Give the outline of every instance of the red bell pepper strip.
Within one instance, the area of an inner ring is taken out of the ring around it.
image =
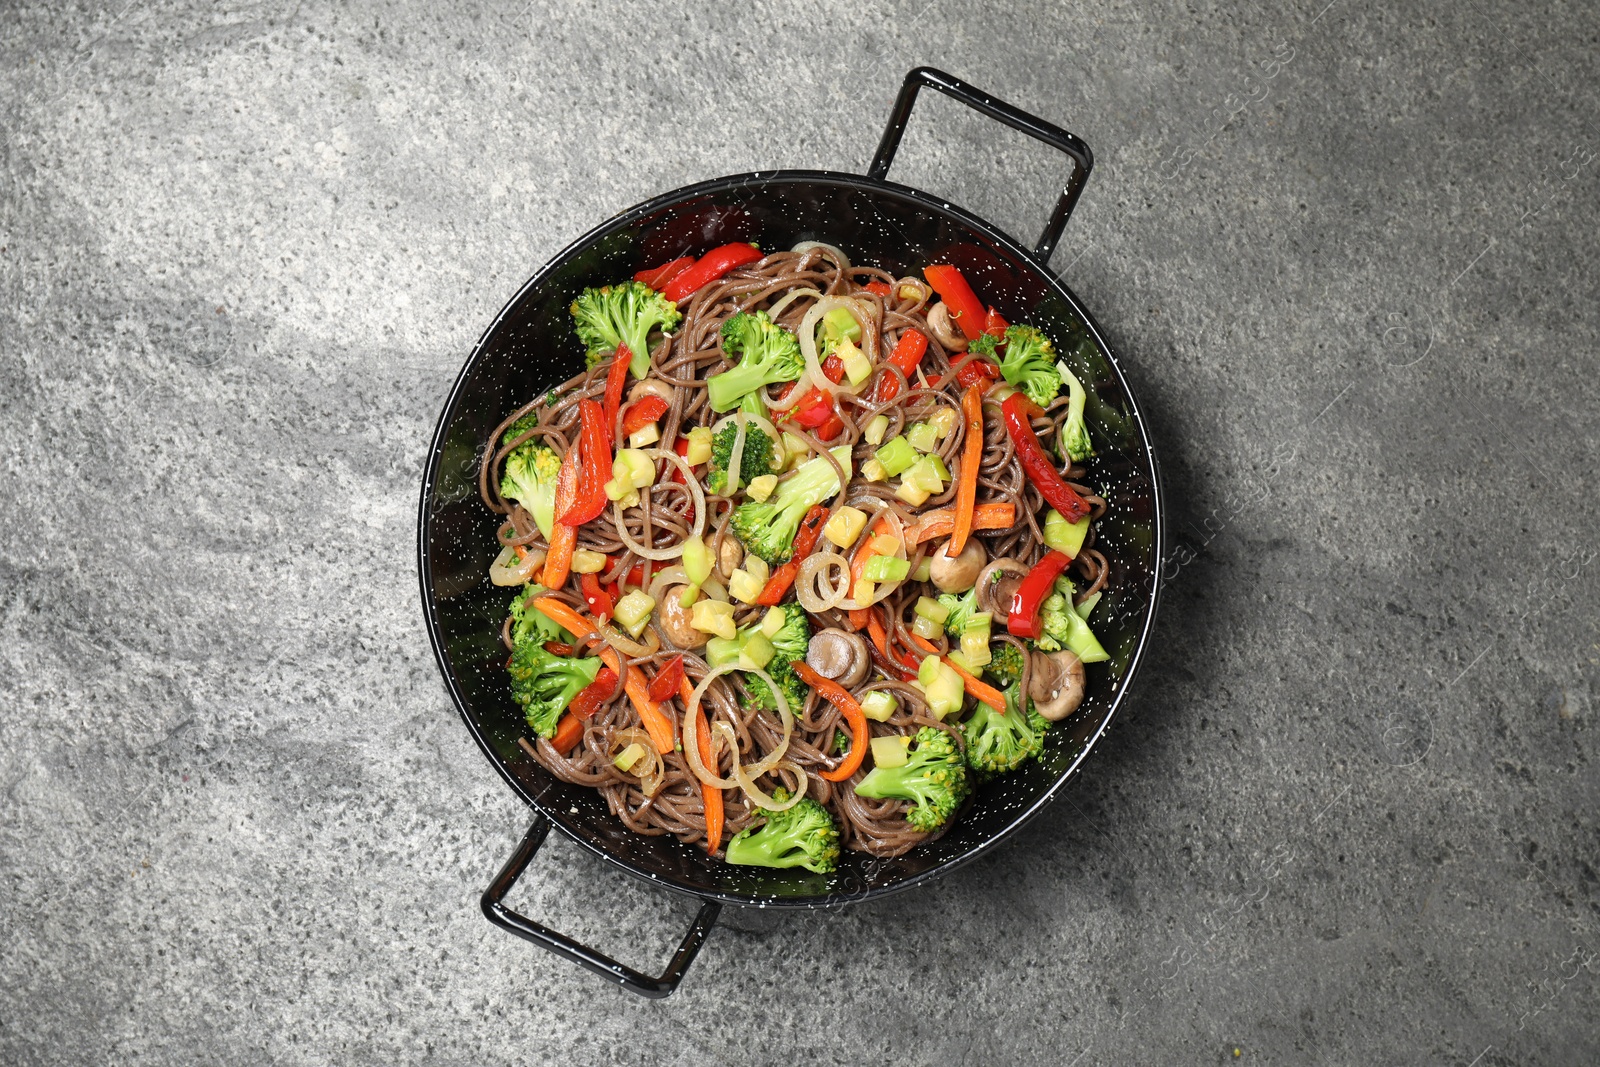
[[[804,428],[813,429],[823,426],[836,416],[833,401],[830,395],[815,386],[780,417],[779,421],[792,418]],[[820,368],[829,381],[836,384],[844,377],[845,370],[842,358],[830,354],[822,363]],[[794,383],[789,383],[777,399],[783,400],[793,388]],[[838,427],[842,431],[842,419]],[[835,430],[832,436],[836,436],[839,431]]]
[[[1057,550],[1052,550],[1030,570],[1013,595],[1008,616],[1007,631],[1015,636],[1037,639],[1041,633],[1040,610],[1045,599],[1050,595],[1056,580],[1071,563],[1072,558]]]
[[[605,704],[610,702],[617,694],[620,688],[618,675],[610,667],[602,667],[597,673],[595,682],[581,690],[568,706],[568,710],[580,719],[588,719]]]
[[[567,755],[578,743],[582,738],[584,730],[583,720],[569,711],[561,718],[556,731],[550,741],[553,747],[563,756]]]
[[[1088,515],[1091,509],[1087,502],[1065,482],[1040,444],[1029,420],[1041,410],[1024,393],[1016,392],[1002,403],[1002,415],[1024,473],[1046,501],[1070,523],[1075,523]]]
[[[886,298],[892,295],[893,289],[889,284],[880,280],[875,280],[865,284],[864,289],[868,292]]]
[[[644,589],[648,584],[651,570],[650,563],[646,562],[636,563],[627,573],[623,580],[622,584],[636,588]],[[608,567],[615,565],[609,556],[607,557]]]
[[[688,437],[680,435],[674,443],[673,450],[679,457],[687,457],[689,446]],[[671,468],[670,479],[679,484],[685,484],[684,472],[675,464],[670,464]],[[693,522],[693,511],[691,503],[689,521]]]
[[[663,296],[668,300],[676,303],[688,297],[705,285],[721,277],[736,268],[760,260],[764,255],[752,245],[742,242],[735,242],[709,251],[690,267],[682,271],[665,284],[661,290]]]
[[[684,669],[683,656],[680,654],[669,661],[656,673],[648,688],[649,697],[658,703],[667,701],[679,692],[681,682],[684,677]]]
[[[927,337],[916,329],[908,328],[901,335],[886,364],[895,367],[910,382],[928,347]],[[880,402],[893,399],[899,393],[900,385],[899,380],[889,375],[883,375],[874,389],[874,400]]]
[[[924,268],[923,273],[929,283],[939,295],[957,324],[968,339],[975,339],[983,333],[986,315],[984,306],[979,300],[957,267],[946,265],[932,265]]]
[[[558,520],[553,523],[549,550],[543,570],[543,584],[550,589],[560,589],[567,581],[576,542],[576,528]],[[563,460],[558,473],[554,512],[557,516],[564,515],[576,500],[577,494],[579,456],[576,449],[571,449]]]
[[[603,423],[606,435],[606,446],[608,453],[611,446],[611,436],[621,402],[632,354],[626,345],[620,345],[613,358],[613,362],[608,372],[606,388],[604,394]]]
[[[558,516],[558,522],[575,528],[595,518],[603,512],[607,502],[604,486],[609,477],[612,460],[610,444],[610,432],[602,407],[592,400],[584,399],[579,402],[582,426],[578,451],[580,455],[576,498],[569,510]],[[619,352],[618,364],[625,369],[626,365]]]
[[[629,406],[624,413],[622,431],[625,437],[655,422],[665,414],[669,406],[665,399],[654,395],[646,395]]]
[[[803,427],[809,429],[814,429],[826,423],[834,414],[833,402],[828,395],[817,389],[813,390],[791,409],[789,417]]]
[[[849,778],[863,763],[869,743],[869,727],[863,710],[851,694],[836,682],[822,675],[803,661],[794,661],[791,666],[805,684],[838,707],[851,728],[852,736],[850,748],[839,765],[832,770],[820,772],[821,777],[831,782],[840,782]]]
[[[756,604],[769,607],[779,604],[794,582],[803,561],[814,549],[831,510],[827,506],[819,504],[811,508],[802,520],[795,538],[793,552],[789,560],[770,574],[769,579],[756,600]]]
[[[694,264],[695,260],[693,256],[685,256],[670,261],[656,268],[638,271],[633,278],[658,291],[675,276]]]
[[[975,384],[990,383],[999,380],[1001,373],[997,364],[981,356],[975,356],[961,365],[955,375],[957,383],[964,388]]]
[[[820,441],[828,442],[838,437],[844,428],[843,418],[836,413],[831,414],[829,419],[816,429],[816,435]]]
[[[592,573],[580,575],[580,586],[590,613],[602,621],[609,619],[614,610],[614,599],[601,586],[596,575]]]
[[[983,332],[1002,340],[1009,323],[998,313],[994,307],[990,306],[985,315]]]

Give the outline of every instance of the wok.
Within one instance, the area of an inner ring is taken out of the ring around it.
[[[489,762],[534,811],[532,824],[517,850],[483,895],[483,910],[494,923],[647,996],[665,997],[677,986],[724,905],[794,908],[833,907],[895,893],[947,873],[1006,838],[1048,807],[1104,737],[1127,694],[1148,641],[1157,606],[1164,526],[1157,466],[1136,401],[1101,328],[1047,264],[1093,164],[1082,140],[938,70],[918,68],[908,73],[867,176],[793,169],[733,175],[676,189],[623,212],[589,231],[532,276],[485,331],[450,390],[426,460],[419,514],[419,570],[426,627],[449,695]],[[1087,414],[1098,447],[1088,478],[1109,501],[1097,541],[1113,569],[1094,624],[1112,659],[1089,667],[1086,699],[1077,714],[1051,731],[1042,757],[983,786],[946,836],[891,860],[847,852],[831,875],[728,865],[671,838],[638,836],[610,814],[599,792],[556,780],[517,745],[526,727],[510,696],[499,635],[508,597],[485,577],[496,547],[496,519],[478,499],[475,472],[492,429],[519,404],[584,369],[584,353],[572,330],[567,306],[581,289],[630,277],[635,271],[736,240],[778,250],[808,239],[842,246],[854,261],[905,275],[933,262],[953,262],[1006,319],[1043,327],[1089,391]],[[1074,164],[1041,236],[1030,250],[978,217],[942,199],[886,179],[902,133],[921,87],[930,87],[1064,152]],[[661,975],[645,975],[508,908],[503,900],[555,825],[608,864],[703,903],[691,927]]]

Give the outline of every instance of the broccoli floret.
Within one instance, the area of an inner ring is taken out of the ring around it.
[[[539,641],[527,640],[516,643],[508,667],[513,698],[523,707],[528,726],[542,738],[553,737],[559,719],[572,699],[583,689],[595,681],[601,666],[599,657],[571,658],[557,656],[547,651]]]
[[[1006,353],[1000,364],[1000,371],[1006,381],[1020,388],[1031,400],[1042,408],[1056,396],[1062,384],[1061,376],[1055,366],[1056,355],[1049,338],[1032,326],[1016,325],[1006,329]]]
[[[1015,685],[1020,679],[1024,663],[1023,653],[1017,646],[1005,641],[990,643],[991,660],[984,668],[983,674],[1002,689]]]
[[[851,745],[851,736],[842,730],[836,728],[832,748],[832,753],[841,755],[847,753]]]
[[[840,851],[838,828],[825,807],[807,796],[786,810],[765,813],[765,820],[759,828],[747,827],[732,838],[726,848],[726,861],[733,864],[786,868],[800,866],[817,873],[829,873],[835,869]],[[781,788],[774,791],[774,798],[781,802],[788,799],[789,793]]]
[[[957,638],[962,634],[967,623],[971,616],[980,610],[977,602],[976,587],[963,594],[941,593],[937,602],[949,610],[944,626],[947,634]]]
[[[529,412],[518,419],[503,433],[501,440],[502,446],[508,445],[523,433],[536,427],[540,423],[540,418],[536,412]]]
[[[880,799],[899,799],[911,801],[916,805],[907,813],[907,820],[915,829],[932,832],[948,821],[967,795],[969,784],[963,758],[951,736],[944,731],[925,726],[917,734],[905,765],[892,768],[876,767],[854,787],[858,795]]]
[[[1073,605],[1074,586],[1069,578],[1063,576],[1057,579],[1053,590],[1041,606],[1041,635],[1034,640],[1035,647],[1044,651],[1054,651],[1064,648],[1070,649],[1085,663],[1108,660],[1109,656],[1084,620],[1077,613]]]
[[[806,698],[806,687],[791,666],[792,662],[806,659],[811,633],[805,612],[792,605],[785,608],[785,623],[770,640],[774,648],[774,656],[765,669],[768,674],[783,692],[792,713],[798,713]],[[758,678],[751,678],[747,687],[752,701],[756,706],[776,710],[777,701],[771,688]]]
[[[562,459],[553,449],[529,439],[507,455],[499,486],[499,493],[503,499],[514,500],[530,513],[541,533],[548,539],[552,534],[557,480]],[[517,432],[520,421],[507,432],[508,441]]]
[[[515,645],[530,640],[541,645],[548,641],[571,643],[573,638],[568,632],[531,604],[532,598],[547,591],[543,586],[529,582],[516,594],[509,607],[509,612],[512,619],[512,639]]]
[[[775,444],[772,438],[757,425],[747,423],[740,467],[740,485],[747,485],[756,477],[775,472],[774,466]],[[730,422],[713,437],[711,458],[708,467],[708,486],[713,493],[723,494],[727,491],[727,471],[731,463],[738,427],[734,422]]]
[[[1036,756],[1042,751],[1044,736],[1050,724],[1034,708],[1033,702],[1020,693],[1015,684],[1004,690],[1006,708],[1003,713],[980,701],[974,714],[962,725],[965,747],[965,756],[968,766],[975,770],[987,773],[1004,773],[1015,769],[1028,759]]]
[[[723,412],[734,408],[745,395],[770,384],[798,379],[805,367],[798,340],[793,333],[773,322],[766,311],[736,313],[724,322],[721,331],[722,349],[729,358],[739,360],[735,367],[707,379],[708,401],[715,412]]]
[[[654,327],[669,333],[681,320],[681,313],[659,293],[641,282],[630,280],[618,284],[583,290],[570,306],[578,338],[586,346],[588,365],[594,367],[607,355],[626,345],[631,355],[630,370],[635,377],[643,379],[649,371],[649,334]]]
[[[1062,425],[1058,437],[1061,447],[1074,462],[1088,458],[1095,453],[1084,418],[1086,391],[1080,382],[1063,361],[1058,361],[1056,367],[1059,375],[1069,389],[1068,416]]]
[[[967,352],[979,355],[995,361],[999,360],[997,349],[999,340],[995,335],[986,332],[968,342]]]
[[[780,564],[789,560],[800,522],[810,508],[837,494],[841,487],[838,472],[825,456],[817,456],[804,464],[779,485],[766,501],[747,500],[735,509],[731,521],[733,531],[746,549],[771,564]],[[830,451],[848,479],[852,473],[850,447],[842,446]]]

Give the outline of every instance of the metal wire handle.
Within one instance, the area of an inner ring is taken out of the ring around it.
[[[879,180],[886,179],[920,88],[931,87],[955,99],[976,111],[1053,147],[1072,158],[1074,168],[1033,250],[1041,265],[1047,263],[1082,192],[1093,164],[1092,154],[1086,143],[1073,134],[996,98],[952,75],[930,67],[917,67],[907,74],[868,172],[869,177]]]
[[[552,823],[542,813],[537,815],[516,851],[483,894],[481,904],[485,916],[494,924],[612,981],[634,993],[653,999],[665,998],[675,991],[711,930],[721,910],[721,904],[710,900],[703,904],[673,957],[659,977],[646,975],[506,907],[502,901],[522,874],[548,835]]]

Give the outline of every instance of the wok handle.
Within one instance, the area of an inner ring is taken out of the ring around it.
[[[1034,254],[1042,263],[1048,261],[1082,192],[1093,165],[1092,153],[1086,143],[1073,134],[996,98],[958,78],[930,67],[918,67],[907,73],[868,173],[869,177],[880,180],[886,179],[920,87],[931,87],[985,115],[1063,152],[1074,160],[1073,170],[1034,248]]]
[[[510,909],[503,902],[548,835],[551,822],[541,813],[534,820],[516,851],[483,894],[481,904],[485,916],[497,926],[620,984],[632,992],[653,999],[663,998],[674,992],[713,926],[721,910],[720,902],[708,901],[703,904],[673,957],[661,975],[654,978],[624,965],[572,939]]]

